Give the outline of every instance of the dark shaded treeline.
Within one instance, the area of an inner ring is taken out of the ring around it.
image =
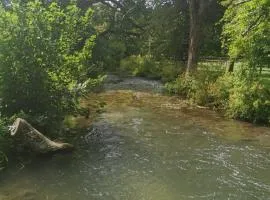
[[[96,0],[94,1],[79,1],[78,4],[81,8],[91,7],[95,12],[93,20],[96,26],[97,34],[97,44],[93,52],[93,59],[98,62],[105,62],[105,66],[114,67],[118,67],[121,59],[131,55],[152,55],[157,61],[164,58],[172,60],[185,62],[187,66],[188,71],[196,67],[198,61],[200,56],[222,56],[220,37],[221,31],[221,24],[217,24],[222,17],[225,9],[216,1],[188,1],[184,0],[166,1],[147,1],[143,0],[137,1],[130,0],[126,1],[108,1]]]

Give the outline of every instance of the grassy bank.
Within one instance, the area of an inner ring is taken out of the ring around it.
[[[266,68],[261,69],[252,69],[244,63],[240,62],[236,63],[234,69],[234,73],[226,73],[226,68],[229,63],[225,60],[206,60],[198,64],[198,70],[187,78],[184,73],[185,66],[183,63],[166,60],[158,61],[149,56],[131,56],[121,61],[119,74],[126,74],[154,79],[158,79],[165,83],[167,92],[172,95],[177,95],[189,100],[191,103],[207,107],[222,112],[226,117],[255,123],[270,125],[270,70]]]
[[[269,74],[260,74],[259,72],[251,70],[239,65],[233,73],[226,73],[222,70],[212,70],[209,68],[200,68],[195,74],[188,77],[180,76],[175,80],[166,84],[166,88],[170,94],[174,94],[182,96],[188,99],[193,103],[200,105],[209,107],[216,110],[222,111],[227,117],[240,120],[261,124],[270,125],[270,101]]]

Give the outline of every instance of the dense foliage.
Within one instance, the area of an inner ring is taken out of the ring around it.
[[[114,70],[118,68],[121,60],[133,55],[138,56],[152,56],[157,62],[164,59],[176,62],[186,62],[188,58],[189,38],[189,29],[190,25],[189,16],[190,14],[188,1],[184,0],[147,1],[141,0],[137,1],[133,0],[123,1],[101,1],[97,0],[97,3],[92,6],[94,13],[93,21],[98,32],[97,39],[97,44],[93,52],[93,59],[103,64],[106,69]],[[199,31],[200,39],[198,42],[199,56],[219,56],[222,54],[221,49],[221,42],[219,38],[221,31],[221,25],[215,25],[223,15],[224,9],[215,1],[208,1],[211,2],[207,7],[200,21]],[[211,12],[206,11],[211,10]]]
[[[180,71],[182,67],[180,62],[176,62],[169,60],[163,59],[159,61],[155,61],[154,57],[148,55],[144,56],[133,56],[135,55],[131,56],[121,60],[120,65],[119,73],[122,75],[130,75],[144,77],[151,79],[157,79],[162,81],[165,82],[174,80],[180,72]]]
[[[30,1],[26,3],[14,3],[11,9],[5,10],[2,6],[0,9],[0,76],[1,114],[8,117],[17,114],[31,117],[30,120],[40,125],[59,123],[66,114],[73,113],[77,108],[77,101],[80,90],[97,81],[96,79],[89,79],[89,71],[91,70],[90,59],[95,37],[91,23],[92,10],[90,9],[83,13],[75,4],[71,4],[65,7],[61,7],[56,3],[44,4],[39,1]]]
[[[269,17],[270,10],[269,0],[246,0],[242,1],[232,0],[166,0],[162,1],[154,0],[149,1],[141,0],[112,0],[104,1],[100,0],[86,1],[53,1],[49,2],[33,0],[16,2],[0,7],[0,87],[1,105],[0,109],[2,118],[14,116],[24,116],[40,126],[53,122],[57,123],[62,120],[65,115],[81,111],[78,107],[78,98],[84,90],[100,82],[100,70],[119,73],[123,75],[141,76],[154,79],[159,79],[167,83],[167,88],[170,93],[181,95],[200,105],[205,105],[224,110],[229,117],[255,122],[269,123],[269,74],[264,73],[264,69],[269,67],[270,36]],[[223,59],[224,65],[219,62],[205,63],[208,58]],[[230,66],[230,73],[226,73],[225,65]],[[224,61],[227,57],[229,62]]]
[[[265,67],[269,67],[270,57],[269,58],[270,48],[270,37],[269,39],[270,31],[270,0],[248,0],[243,2],[233,1],[229,2],[227,1],[223,1],[223,4],[228,6],[228,7],[223,18],[224,27],[223,28],[223,39],[224,45],[228,50],[228,55],[233,59],[241,58],[245,62],[251,67],[257,67],[261,68]]]
[[[229,57],[229,62],[225,63],[230,73],[225,73],[224,67],[220,65],[210,69],[200,66],[194,74],[179,76],[175,81],[171,82],[166,85],[169,92],[183,96],[189,99],[193,102],[200,105],[206,105],[210,107],[223,110],[228,117],[258,123],[270,124],[270,120],[269,101],[270,97],[269,80],[269,74],[265,69],[269,67],[269,55],[270,51],[269,30],[269,25],[270,1],[264,0],[229,1],[223,0],[222,4],[226,9],[225,13],[218,26],[223,25],[221,40],[225,51]],[[199,9],[204,4],[202,3],[195,9]],[[204,45],[208,45],[207,41]],[[200,52],[202,55],[204,52]]]
[[[181,77],[177,78],[175,81],[165,84],[168,92],[182,96],[191,100],[191,102],[200,105],[207,106],[214,109],[221,110],[227,116],[231,118],[238,119],[255,123],[270,124],[270,91],[269,87],[263,83],[262,79],[257,71],[252,71],[244,65],[237,68],[234,73],[213,72],[212,70],[200,71],[196,74],[187,78]]]

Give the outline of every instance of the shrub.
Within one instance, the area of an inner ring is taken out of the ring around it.
[[[232,87],[229,91],[229,95],[227,108],[226,113],[229,117],[256,123],[262,123],[266,124],[270,122],[270,90],[262,84],[261,78],[258,76],[257,72],[253,69],[247,68],[243,66],[235,72],[233,76],[233,82]]]
[[[230,91],[230,95],[228,104],[227,115],[233,118],[252,122],[257,123],[265,123],[265,124],[270,122],[270,91],[265,88],[260,82],[254,82],[250,84],[244,83],[235,87]]]
[[[228,117],[256,123],[270,124],[270,90],[263,83],[255,70],[246,66],[240,66],[234,73],[226,73],[222,75],[218,72],[213,72],[206,70],[200,70],[195,74],[188,77],[179,77],[174,81],[166,84],[166,87],[169,93],[183,96],[189,99],[193,102],[199,105],[205,105],[219,109],[225,110],[225,113]]]
[[[210,88],[212,84],[216,81],[219,75],[218,74],[220,73],[213,73],[207,70],[201,70],[194,74],[193,74],[189,76],[180,76],[174,81],[165,85],[169,93],[180,95],[185,97],[189,99],[194,103],[201,105],[206,105],[212,102],[213,98],[210,92]]]
[[[225,73],[225,74],[219,77],[218,77],[216,81],[210,85],[209,90],[210,95],[211,95],[213,100],[212,105],[214,108],[221,109],[223,110],[227,108],[228,104],[228,102],[230,95],[230,91],[232,87],[233,89],[234,83],[234,78],[231,74],[227,73]]]
[[[171,81],[175,79],[179,73],[180,70],[182,66],[178,63],[167,60],[155,61],[154,58],[148,55],[144,56],[136,56],[134,55],[121,60],[120,67],[120,73],[123,74],[128,74],[133,76],[137,76],[144,77],[152,79],[158,79],[164,82]]]
[[[171,61],[167,60],[161,60],[159,63],[159,65],[161,69],[161,81],[165,83],[171,81],[175,80],[178,76],[180,73],[184,68],[183,64],[180,62]]]
[[[40,124],[46,124],[59,123],[66,114],[73,113],[77,108],[78,89],[85,81],[91,85],[95,78],[88,80],[89,74],[89,62],[95,38],[91,24],[91,20],[92,10],[90,9],[83,14],[75,4],[71,4],[65,7],[60,7],[56,2],[43,4],[39,1],[31,1],[19,4],[14,3],[11,10],[5,10],[0,7],[0,71],[1,114],[8,117],[21,112],[31,117],[32,121],[39,121]]]
[[[11,143],[11,141],[6,139],[8,137],[6,137],[8,133],[7,122],[2,118],[0,118],[0,172],[7,167],[8,161],[8,159],[5,153],[4,152],[10,147]]]
[[[199,105],[207,105],[212,104],[213,100],[213,96],[211,94],[211,88],[212,84],[216,82],[217,78],[220,76],[220,72],[218,71],[211,71],[206,69],[198,71],[196,74],[192,75],[194,76],[189,77],[191,80],[191,85],[190,89],[188,93],[188,98],[192,100],[192,102],[193,102]]]
[[[157,63],[150,57],[152,56],[136,56],[134,55],[121,60],[120,65],[120,71],[123,73],[128,73],[129,75],[145,77],[152,78],[160,78],[160,70]]]
[[[166,90],[170,93],[168,94],[175,94],[183,97],[187,97],[189,93],[191,86],[192,79],[187,79],[183,76],[179,76],[177,79],[171,82],[166,83],[165,86]]]

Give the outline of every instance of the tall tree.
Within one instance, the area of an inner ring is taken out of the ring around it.
[[[144,49],[148,49],[147,47],[151,47],[150,51],[151,55],[158,59],[162,59],[163,58],[181,61],[186,59],[187,50],[188,44],[187,35],[188,37],[188,13],[186,0],[177,0],[173,1],[157,1],[154,6],[151,13],[149,22],[147,28],[147,32]]]
[[[192,71],[196,70],[197,66],[198,58],[198,53],[199,45],[202,34],[202,28],[204,15],[208,7],[213,0],[188,0],[189,8],[189,21],[190,19],[189,25],[190,23],[189,32],[189,44],[188,57],[187,68],[186,73],[188,74]]]

